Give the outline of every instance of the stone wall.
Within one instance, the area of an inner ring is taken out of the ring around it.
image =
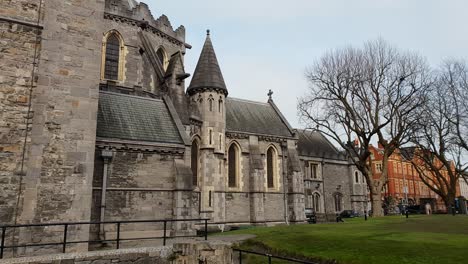
[[[28,112],[30,88],[35,88],[36,84],[31,76],[33,69],[34,56],[36,47],[36,60],[40,53],[40,49],[36,44],[37,37],[41,35],[41,29],[36,27],[0,20],[0,134],[0,213],[0,223],[13,223],[15,217],[17,205],[17,198],[19,190],[19,185],[22,177],[23,153],[26,134],[26,127]],[[38,10],[29,11],[24,15],[22,6],[30,6],[24,1],[14,1],[8,3],[4,10],[3,2],[0,13],[11,15],[16,18],[13,8],[17,8],[18,12],[25,16],[25,20],[31,20],[34,13],[37,18]]]

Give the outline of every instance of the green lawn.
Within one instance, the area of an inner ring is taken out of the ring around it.
[[[361,263],[365,264],[390,263],[401,264],[405,263],[438,264],[452,264],[468,263],[468,216],[453,216],[443,215],[427,216],[412,216],[408,219],[399,216],[372,218],[366,222],[362,219],[345,219],[345,223],[340,223],[308,225],[299,225],[253,228],[223,233],[227,234],[256,234],[256,238],[241,245],[245,249],[258,249],[264,247],[271,249],[274,254],[280,254],[292,256],[303,256],[311,259],[336,260],[340,263]]]

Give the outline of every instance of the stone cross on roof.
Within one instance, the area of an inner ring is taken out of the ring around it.
[[[273,91],[270,89],[267,95],[268,95],[269,99],[271,100],[272,99]]]

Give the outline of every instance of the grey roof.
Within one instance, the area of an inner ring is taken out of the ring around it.
[[[288,128],[288,127],[279,114],[269,103],[262,103],[238,99],[232,98],[226,98],[226,127],[227,131],[231,131],[244,132],[256,134],[269,135],[285,137],[293,137],[292,133]]]
[[[326,137],[321,133],[317,131],[307,130],[302,130],[298,129],[299,140],[298,141],[298,147],[299,155],[304,156],[322,158],[332,159],[345,160],[346,156],[342,152],[338,151]]]
[[[166,105],[163,100],[106,92],[100,92],[97,121],[97,137],[138,141],[169,143],[184,144],[176,125]]]
[[[416,148],[417,147],[402,147],[401,149],[400,147],[400,152],[404,159],[408,160],[412,160],[414,156]]]
[[[209,34],[207,36],[192,79],[187,91],[189,95],[193,94],[196,90],[201,89],[218,89],[223,91],[227,95],[228,92],[215,53]]]

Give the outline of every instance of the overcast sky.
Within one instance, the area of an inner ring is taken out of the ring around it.
[[[430,64],[436,66],[445,58],[461,58],[468,59],[468,0],[282,0],[237,0],[233,1],[217,0],[192,0],[188,1],[152,0],[145,0],[155,17],[166,13],[175,29],[182,24],[187,29],[186,41],[194,47],[186,53],[186,71],[193,74],[206,34],[206,29],[211,29],[211,37],[230,96],[240,98],[266,102],[268,89],[274,90],[273,99],[293,127],[302,127],[298,119],[296,108],[297,98],[304,94],[307,89],[307,83],[304,77],[305,69],[329,49],[338,48],[350,45],[362,45],[363,42],[381,37],[401,49],[416,51],[427,57]]]

